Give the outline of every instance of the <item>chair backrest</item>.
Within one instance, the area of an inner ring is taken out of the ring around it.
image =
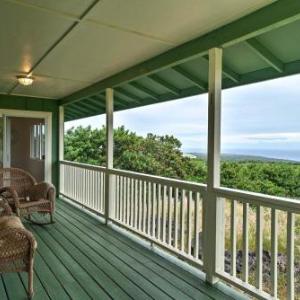
[[[37,183],[34,177],[27,172],[21,169],[17,168],[1,168],[0,171],[0,187],[10,187],[16,190],[17,194],[18,193],[19,197],[25,197],[27,194],[28,189],[33,185]]]

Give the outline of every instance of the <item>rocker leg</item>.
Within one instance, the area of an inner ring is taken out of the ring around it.
[[[28,298],[31,299],[32,299],[33,295],[34,295],[33,284],[33,258],[32,258],[29,263],[28,280]]]
[[[52,211],[50,214],[50,223],[54,223],[54,217]]]

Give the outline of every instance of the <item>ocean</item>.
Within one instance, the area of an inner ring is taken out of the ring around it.
[[[288,160],[300,162],[300,150],[296,150],[274,149],[235,149],[237,150],[223,151],[224,154],[251,155],[252,156],[262,156],[262,157],[278,159]]]
[[[255,156],[268,158],[275,159],[288,160],[293,161],[300,162],[300,148],[299,150],[291,149],[225,149],[227,150],[222,150],[222,154],[231,155],[240,155]],[[197,149],[184,149],[184,153],[196,153],[205,154],[205,151]]]

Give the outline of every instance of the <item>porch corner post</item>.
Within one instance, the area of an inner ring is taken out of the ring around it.
[[[113,166],[113,121],[114,99],[113,90],[112,88],[107,88],[106,91],[106,149],[106,165],[105,188],[105,221],[108,225],[110,218],[114,217],[112,214],[114,210],[114,175],[110,174],[110,170],[114,167]]]
[[[215,188],[220,186],[220,148],[221,126],[221,105],[222,83],[222,49],[218,48],[213,48],[209,50],[209,66],[208,121],[208,151],[207,160],[208,170],[207,195],[204,204],[205,217],[204,232],[204,266],[206,273],[206,281],[212,284],[216,283],[218,280],[215,275],[219,270],[223,271],[224,267],[224,199],[218,198],[215,192]]]
[[[59,146],[58,165],[59,185],[59,190],[58,188],[59,193],[64,193],[64,167],[59,163],[64,160],[64,106],[59,106],[59,131],[58,135],[59,137],[58,141],[59,143],[58,148]]]

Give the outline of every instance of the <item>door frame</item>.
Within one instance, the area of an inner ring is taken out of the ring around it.
[[[8,109],[0,109],[0,115],[4,117],[14,117],[33,118],[44,119],[45,123],[45,157],[44,176],[46,182],[52,182],[52,112],[36,111],[31,111]],[[3,155],[5,155],[7,138],[6,127],[5,121],[4,124],[4,134]]]

